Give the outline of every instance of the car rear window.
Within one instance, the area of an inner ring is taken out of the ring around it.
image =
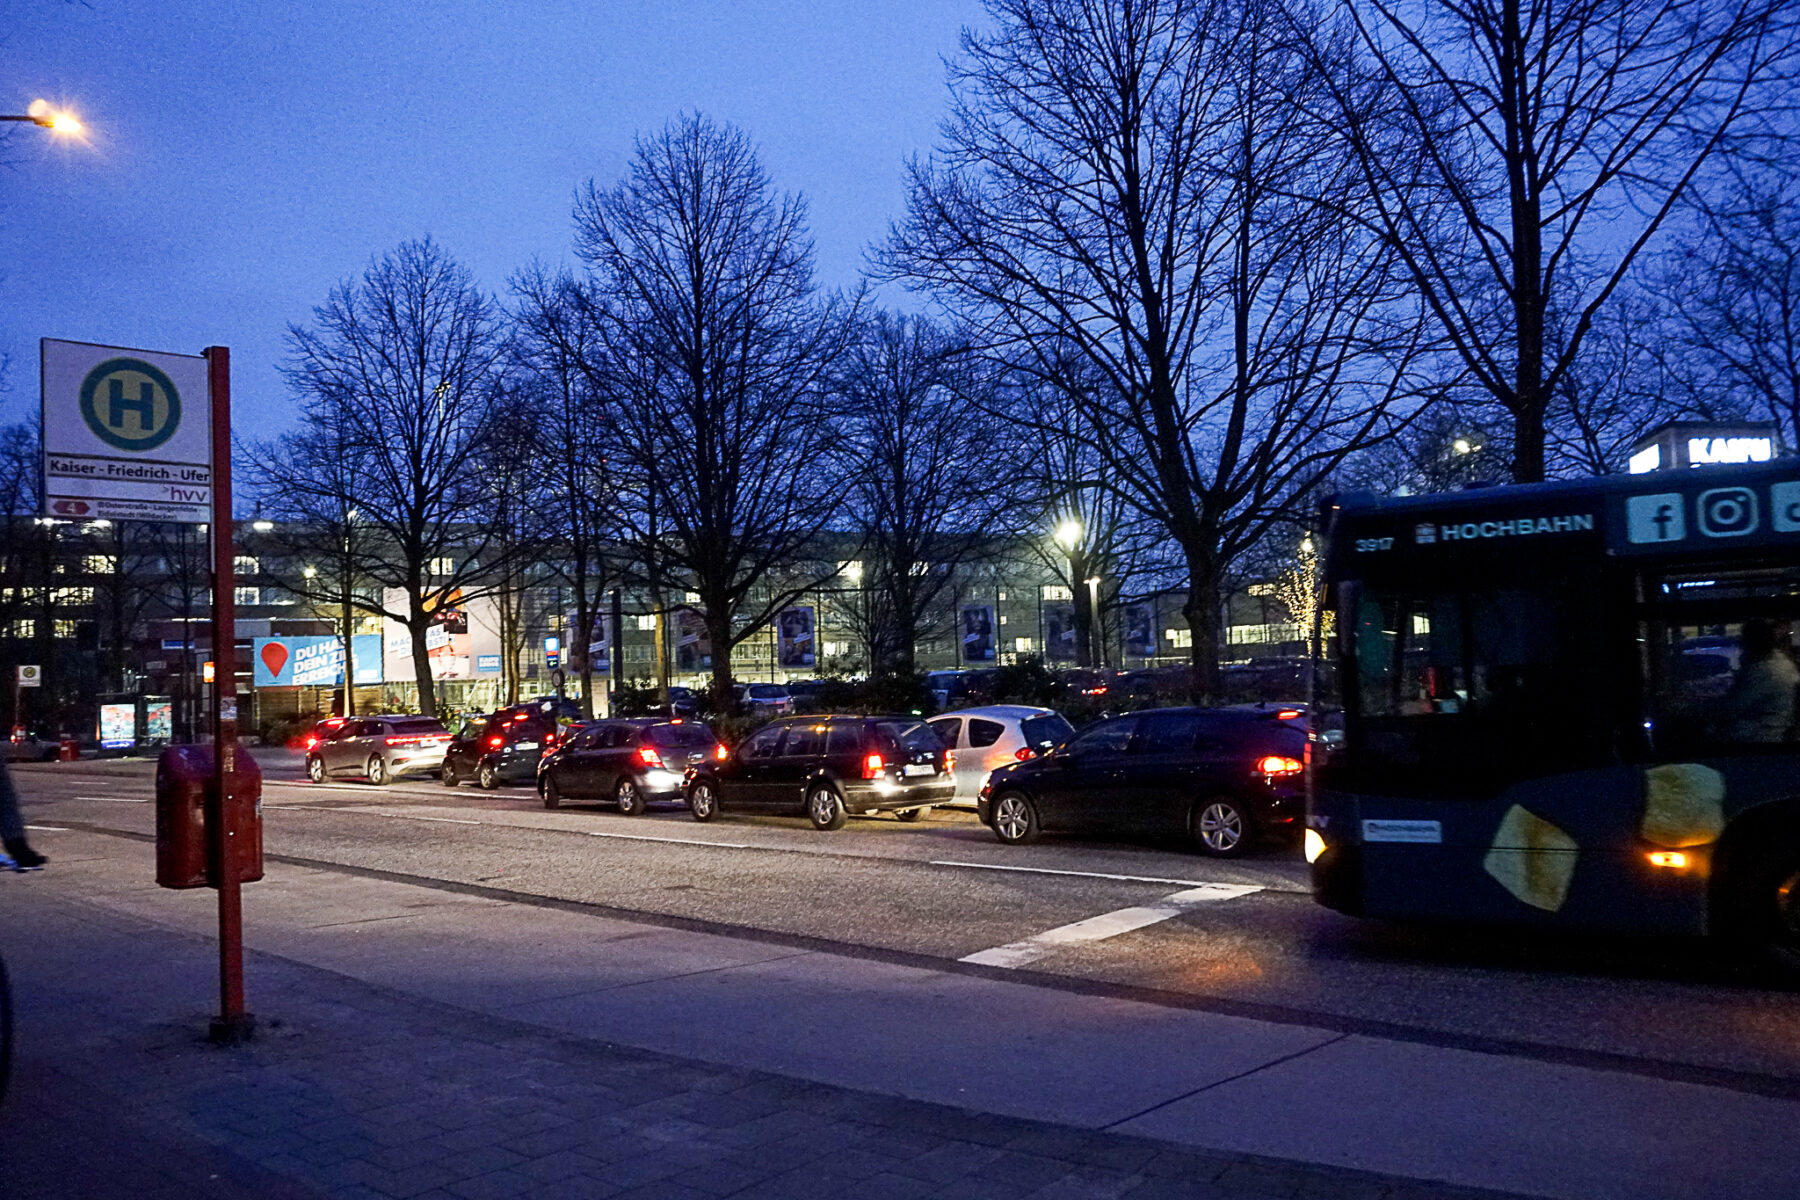
[[[1045,745],[1059,745],[1073,734],[1074,730],[1069,721],[1059,714],[1053,713],[1028,717],[1021,722],[1021,731],[1027,745],[1035,747]]]
[[[398,735],[417,735],[439,733],[448,733],[447,729],[439,722],[434,720],[415,720],[413,721],[399,721],[391,722],[392,731]]]
[[[678,725],[661,725],[651,727],[648,732],[650,740],[657,745],[678,748],[709,748],[716,742],[711,732],[705,725],[684,724]]]
[[[901,723],[892,721],[879,723],[876,728],[878,737],[885,742],[912,753],[927,753],[935,756],[944,749],[942,741],[930,727],[920,722]]]
[[[751,698],[760,699],[777,699],[786,697],[788,693],[786,689],[780,685],[762,684],[749,685],[748,694]]]

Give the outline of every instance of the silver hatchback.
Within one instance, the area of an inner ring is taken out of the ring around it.
[[[351,776],[365,778],[370,784],[383,785],[407,775],[424,774],[436,775],[441,769],[452,734],[438,721],[420,716],[389,716],[347,720],[329,733],[309,752],[306,763],[308,776],[313,782],[322,782],[329,777]]]

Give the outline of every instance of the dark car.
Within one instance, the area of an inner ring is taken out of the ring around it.
[[[779,720],[758,730],[727,756],[698,763],[687,772],[686,797],[695,820],[711,821],[721,810],[805,815],[821,830],[840,829],[851,813],[895,812],[903,819],[918,819],[934,805],[948,802],[954,795],[953,758],[929,726],[910,717],[812,716]]]
[[[723,749],[706,724],[679,719],[640,718],[593,722],[571,731],[538,765],[538,790],[546,809],[557,809],[564,800],[611,800],[624,816],[643,814],[648,803],[684,800],[684,775],[694,762],[718,755]]]
[[[1095,722],[1047,755],[994,770],[978,796],[977,815],[1005,843],[1033,842],[1041,832],[1188,836],[1203,853],[1227,857],[1243,853],[1262,836],[1299,829],[1304,813],[1303,771],[1307,733],[1281,710],[1255,711],[1182,708],[1149,710]]]
[[[455,787],[464,779],[473,778],[485,790],[505,784],[528,784],[536,781],[539,759],[560,735],[555,709],[534,703],[512,706],[485,717],[468,717],[457,731],[444,756],[440,777],[445,786]]]

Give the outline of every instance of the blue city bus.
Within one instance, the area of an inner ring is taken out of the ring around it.
[[[1800,458],[1766,463],[1404,497],[1339,496],[1324,507],[1329,638],[1345,711],[1342,744],[1313,743],[1306,845],[1317,901],[1352,916],[1480,922],[1615,932],[1729,935],[1755,944],[1788,973],[1800,973],[1800,743],[1795,726],[1796,634],[1800,632]]]

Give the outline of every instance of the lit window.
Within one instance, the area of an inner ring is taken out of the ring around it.
[[[115,559],[109,555],[87,555],[84,560],[84,569],[91,574],[109,574],[115,571]]]
[[[439,577],[449,577],[455,573],[455,563],[453,557],[434,557],[427,563],[427,570],[429,574]]]
[[[77,622],[70,620],[55,620],[53,624],[53,637],[57,639],[74,639],[77,635]]]
[[[1026,653],[1032,651],[1033,647],[1033,639],[1029,637],[1015,637],[1015,651],[1019,653]]]
[[[29,639],[36,637],[36,621],[32,619],[16,619],[12,624],[12,637],[22,639]]]
[[[1192,630],[1184,627],[1179,629],[1169,629],[1165,631],[1167,640],[1171,643],[1172,647],[1178,649],[1188,649],[1192,647]]]
[[[240,576],[254,575],[260,573],[260,565],[258,557],[239,555],[234,558],[234,573]]]
[[[1269,582],[1250,584],[1247,590],[1248,595],[1254,597],[1268,596],[1276,594],[1276,584]]]
[[[235,587],[234,592],[234,602],[238,607],[261,605],[261,589],[256,587]]]
[[[93,603],[95,591],[92,587],[67,587],[52,589],[51,598],[51,603],[55,605],[88,605]]]

